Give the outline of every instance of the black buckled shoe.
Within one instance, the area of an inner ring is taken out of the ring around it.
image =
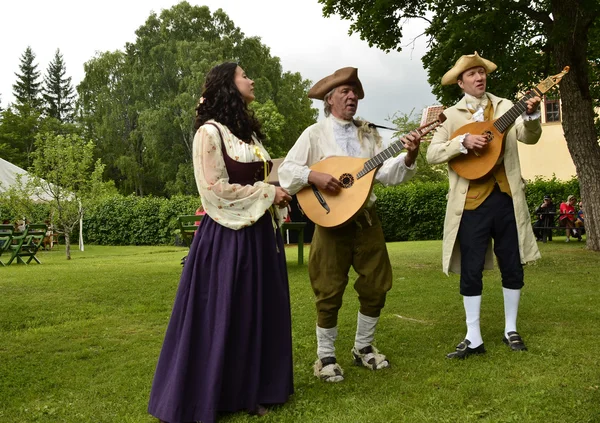
[[[527,351],[527,347],[525,345],[523,340],[519,334],[515,331],[507,332],[508,338],[505,335],[503,338],[503,342],[510,347],[512,351]]]
[[[483,343],[475,348],[471,348],[468,346],[472,343],[467,339],[463,340],[465,341],[460,342],[457,346],[455,351],[450,353],[446,355],[447,358],[454,359],[463,359],[471,355],[482,354],[486,352],[485,348]]]

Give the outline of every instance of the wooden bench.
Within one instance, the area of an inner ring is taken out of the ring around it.
[[[541,239],[544,244],[549,240],[552,241],[552,230],[561,230],[566,231],[567,227],[565,226],[556,225],[553,218],[562,216],[560,212],[555,213],[545,213],[539,214],[545,218],[550,217],[552,218],[547,220],[543,219],[546,224],[544,225],[536,226],[537,221],[533,223],[534,234],[537,230],[541,231]],[[585,233],[585,225],[576,226],[570,230],[576,229],[581,236]],[[549,221],[551,224],[547,224]],[[538,238],[536,233],[536,238]]]
[[[14,229],[13,225],[7,224],[2,224],[0,227],[0,259],[4,252],[8,252],[13,238]],[[0,260],[0,266],[5,266],[7,265]]]
[[[304,230],[306,226],[306,222],[284,222],[281,227],[282,235],[285,235],[286,231],[291,230],[289,231],[294,231],[298,233],[298,244],[297,242],[298,250],[298,264],[303,265],[303,258],[304,252],[303,254],[304,244]]]

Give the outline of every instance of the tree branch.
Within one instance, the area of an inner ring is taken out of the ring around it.
[[[530,18],[536,21],[541,23],[545,27],[548,32],[553,28],[554,23],[549,14],[542,12],[537,11],[528,6],[529,1],[521,0],[516,4],[515,9],[521,12]]]

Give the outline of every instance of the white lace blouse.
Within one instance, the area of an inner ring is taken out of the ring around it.
[[[252,185],[242,185],[229,182],[229,176],[226,169],[221,147],[221,141],[217,127],[207,123],[199,128],[195,136],[193,144],[193,160],[195,177],[202,204],[206,212],[213,220],[226,227],[236,230],[252,225],[266,212],[273,203],[276,190],[275,186],[263,181],[256,182]],[[234,160],[245,163],[269,160],[270,156],[258,139],[254,138],[254,144],[247,144],[233,135],[227,127],[210,120],[218,126],[222,134],[227,154]]]

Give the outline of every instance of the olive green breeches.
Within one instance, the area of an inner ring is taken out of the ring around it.
[[[358,292],[361,314],[371,317],[378,317],[385,303],[386,293],[392,288],[392,270],[380,221],[373,206],[358,217],[355,221],[338,228],[324,228],[317,225],[311,242],[308,267],[312,287],[316,297],[316,305],[318,316],[318,327],[331,328],[337,326],[338,311],[342,305],[343,295],[349,280],[349,272],[351,265],[358,275],[353,288]]]

